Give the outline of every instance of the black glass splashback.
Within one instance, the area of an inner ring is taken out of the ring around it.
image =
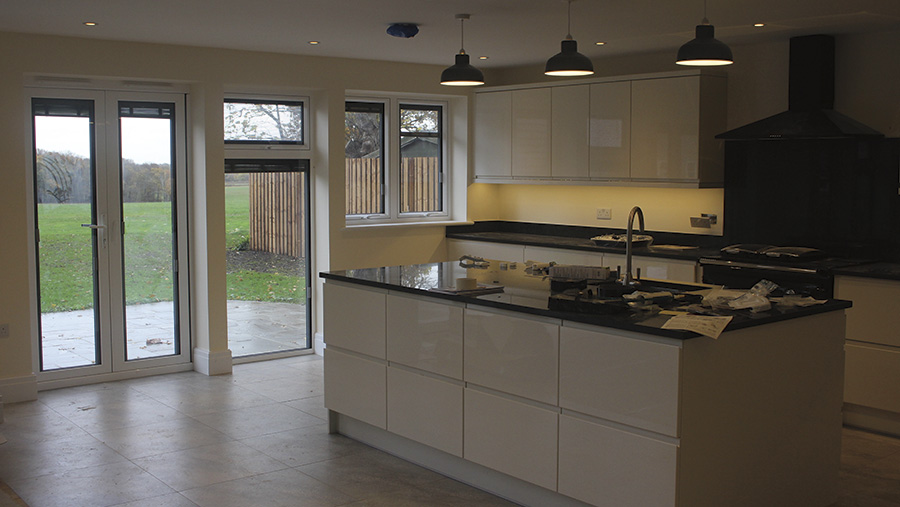
[[[836,255],[895,256],[898,250],[898,222],[898,174],[900,170],[900,139],[863,140],[842,139],[836,140],[748,141],[725,143],[725,195],[724,199],[725,235],[729,241],[736,242],[815,247]]]

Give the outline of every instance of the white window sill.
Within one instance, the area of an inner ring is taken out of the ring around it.
[[[475,222],[463,220],[449,220],[412,221],[394,222],[378,222],[368,221],[365,223],[345,223],[344,229],[360,229],[378,227],[417,227],[463,225],[471,225]]]

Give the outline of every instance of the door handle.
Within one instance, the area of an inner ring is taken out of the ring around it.
[[[96,230],[100,229],[104,229],[105,227],[104,225],[88,224],[81,224],[82,227],[85,227],[90,228]]]

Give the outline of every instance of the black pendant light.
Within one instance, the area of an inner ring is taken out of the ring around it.
[[[714,37],[714,26],[710,24],[706,16],[706,0],[704,0],[704,17],[700,25],[696,25],[696,38],[682,45],[678,52],[676,63],[680,65],[691,66],[720,66],[733,64],[732,52],[728,46]]]
[[[577,42],[573,39],[570,28],[571,22],[571,4],[573,0],[568,0],[568,13],[567,36],[561,43],[561,52],[555,55],[548,60],[545,67],[545,74],[552,76],[582,76],[594,74],[593,66],[591,60],[577,51]]]
[[[463,24],[465,20],[469,19],[469,14],[457,14],[455,18],[460,20],[461,32],[461,47],[460,51],[455,57],[455,64],[442,72],[441,77],[441,84],[449,86],[478,86],[484,84],[484,78],[482,72],[469,63],[469,56],[464,49]]]

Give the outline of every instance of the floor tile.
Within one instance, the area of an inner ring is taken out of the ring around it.
[[[284,405],[297,409],[326,421],[328,416],[328,411],[324,405],[324,395],[317,396],[291,401],[286,403]]]
[[[160,386],[152,387],[144,386],[137,389],[154,399],[184,414],[191,416],[271,404],[275,401],[263,395],[246,389],[222,379],[213,381],[193,382],[192,378],[189,382],[171,383]]]
[[[242,387],[267,397],[278,402],[285,402],[317,396],[324,395],[324,383],[320,376],[319,378],[309,375],[300,373],[295,370],[288,368],[293,372],[293,376],[269,380],[264,380],[251,383],[241,384]]]
[[[382,452],[362,452],[301,466],[296,469],[338,489],[361,499],[382,495],[388,495],[400,490],[404,490],[410,487],[421,487],[442,477],[436,473]]]
[[[327,507],[345,505],[354,501],[354,498],[299,472],[293,468],[216,484],[210,486],[183,491],[183,495],[202,507],[240,507],[255,506],[278,507]]]
[[[314,426],[264,435],[241,440],[241,442],[287,465],[294,467],[362,452],[371,452],[372,448],[339,434],[329,434],[326,423]]]
[[[191,501],[179,493],[172,493],[124,503],[116,505],[115,507],[197,507],[197,504]]]
[[[6,439],[10,441],[18,440],[27,443],[35,443],[79,436],[88,436],[87,432],[73,422],[53,411],[39,415],[34,415],[22,417],[4,416],[5,421],[2,425],[2,431]]]
[[[31,507],[66,507],[81,506],[102,507],[173,493],[172,489],[139,467],[129,462],[77,469],[58,474],[50,474],[32,478],[9,481],[8,483]]]
[[[35,477],[43,475],[63,473],[69,470],[127,461],[124,457],[92,436],[87,434],[48,440],[32,442],[10,439],[0,447],[0,478],[7,480]]]
[[[183,418],[139,426],[135,426],[113,430],[98,432],[93,435],[113,449],[129,459],[134,459],[188,449],[233,440],[224,434],[191,418]]]
[[[281,404],[271,404],[264,407],[252,407],[192,416],[197,420],[230,436],[235,439],[241,439],[322,424],[320,419],[303,412]]]
[[[152,398],[137,391],[129,389],[125,395],[105,396],[91,396],[79,397],[76,402],[64,405],[57,405],[55,410],[82,428],[90,432],[117,429],[132,426],[144,425],[156,422],[161,422],[187,416],[172,408]]]
[[[133,460],[136,464],[177,491],[195,488],[226,481],[288,468],[285,464],[245,444],[235,441],[231,441]]]

